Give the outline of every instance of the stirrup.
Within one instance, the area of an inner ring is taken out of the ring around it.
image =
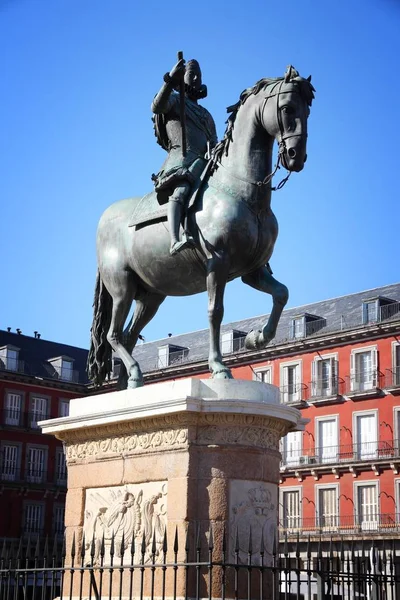
[[[181,251],[191,246],[190,245],[186,240],[185,240],[181,240],[183,241],[178,241],[174,243],[170,250],[170,255],[173,256],[180,252]]]

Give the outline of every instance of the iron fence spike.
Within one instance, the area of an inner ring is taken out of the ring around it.
[[[384,566],[386,567],[387,562],[387,558],[385,545],[383,545],[382,556],[382,561]]]
[[[123,530],[122,535],[120,549],[120,558],[123,559],[125,551],[125,534]]]
[[[186,530],[185,543],[185,552],[188,553],[190,548],[189,533],[189,524]]]
[[[142,557],[144,557],[146,552],[146,538],[145,531],[143,531],[142,539],[141,544],[141,551]]]
[[[135,554],[135,534],[133,531],[132,535],[130,547],[131,560],[133,563],[133,558]],[[103,535],[102,544],[104,544],[104,532]]]
[[[178,544],[178,530],[177,525],[175,531],[174,544],[173,549],[175,554],[177,554],[179,549]]]
[[[35,549],[34,558],[37,559],[40,557],[40,539],[38,535],[37,537],[36,545]]]
[[[212,524],[210,521],[209,530],[209,536],[208,547],[210,551],[212,551],[214,547],[214,543],[213,528]]]
[[[200,529],[200,525],[198,522],[196,529],[196,550],[199,552],[201,549],[201,542]]]
[[[297,531],[296,540],[296,548],[295,555],[298,560],[300,557],[300,536],[299,531]]]
[[[287,530],[285,530],[284,540],[284,544],[283,553],[286,558],[287,558],[289,554],[288,545],[288,541]]]
[[[76,555],[76,541],[75,532],[74,530],[73,536],[71,548],[71,558],[74,559]]]
[[[81,559],[84,560],[85,556],[85,548],[86,544],[85,533],[83,533],[82,537],[80,553]]]
[[[23,549],[22,544],[22,536],[19,541],[19,543],[16,556],[17,560],[21,560],[22,558],[22,553]]]
[[[54,536],[52,550],[51,557],[52,555],[53,562],[56,562],[58,557],[58,544],[57,535],[55,534]]]
[[[164,530],[163,543],[163,550],[164,556],[167,552],[168,547],[167,540],[167,531],[166,526]]]
[[[333,557],[333,539],[331,534],[330,539],[329,555],[330,561],[330,566],[332,569]]]
[[[239,539],[239,535],[238,526],[236,527],[235,540],[235,553],[238,553],[240,548]]]
[[[273,543],[272,550],[272,554],[275,559],[277,555],[277,532],[275,528],[274,530]]]
[[[310,535],[308,535],[307,544],[307,559],[310,560],[311,558],[311,544]]]
[[[251,523],[249,529],[248,547],[248,555],[251,556],[253,551],[253,545],[252,534],[252,530]]]
[[[105,536],[104,531],[103,529],[102,540],[101,538],[100,555],[101,559],[104,559],[105,553]]]
[[[27,544],[25,550],[25,560],[29,560],[31,553],[31,536],[32,535],[28,534]]]
[[[153,532],[153,537],[151,551],[153,557],[155,557],[156,551],[157,551],[156,540],[155,529]]]
[[[66,555],[66,536],[64,532],[62,543],[61,553],[61,557],[64,562]]]
[[[46,534],[44,545],[43,553],[43,557],[44,561],[48,560],[49,556],[49,548],[48,537]]]
[[[90,555],[93,562],[96,552],[95,534],[95,533],[93,531],[92,541],[91,539]]]
[[[265,545],[264,538],[264,529],[262,526],[261,532],[260,547],[260,551],[259,551],[261,556],[265,555],[264,554]],[[274,535],[274,539],[275,541],[275,537]]]
[[[226,532],[226,525],[224,524],[223,532],[222,543],[222,551],[225,555],[227,549]]]
[[[344,545],[343,536],[341,536],[340,543],[340,558],[342,562],[343,563],[345,559],[344,549]]]
[[[111,539],[110,550],[110,554],[111,560],[114,556],[115,552],[115,534],[113,529],[112,532]]]

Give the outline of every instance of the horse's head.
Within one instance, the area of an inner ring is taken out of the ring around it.
[[[307,122],[314,93],[314,89],[311,83],[311,77],[303,79],[293,67],[289,66],[284,78],[269,84],[266,89],[267,94],[263,106],[261,117],[262,123],[267,132],[276,139],[279,145],[280,159],[286,170],[300,172],[303,168],[306,160]]]

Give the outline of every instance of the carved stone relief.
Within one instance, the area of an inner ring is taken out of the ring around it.
[[[86,490],[84,521],[85,549],[86,553],[85,562],[91,562],[91,556],[94,551],[94,564],[109,563],[111,543],[114,539],[115,556],[120,558],[122,549],[126,554],[126,560],[130,560],[132,538],[135,538],[135,555],[141,557],[141,549],[144,538],[145,546],[145,563],[151,559],[152,546],[154,538],[156,545],[156,558],[160,555],[167,522],[167,482],[152,482],[151,483],[133,484],[103,488],[92,488]]]
[[[274,540],[277,533],[277,498],[278,488],[276,484],[253,481],[233,480],[230,484],[230,496],[229,545],[230,557],[235,559],[235,546],[239,541],[239,560],[242,564],[247,562],[249,546],[249,536],[251,530],[253,555],[254,559],[258,560],[260,556],[261,541],[263,536],[264,548],[264,565],[271,564]]]

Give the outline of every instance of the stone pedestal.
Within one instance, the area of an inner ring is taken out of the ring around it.
[[[256,381],[183,379],[178,381],[149,385],[139,389],[107,393],[70,401],[70,417],[41,422],[43,433],[54,435],[65,443],[68,472],[68,488],[66,508],[67,558],[74,534],[78,548],[85,534],[86,554],[82,562],[99,564],[104,535],[105,563],[109,563],[111,539],[114,535],[114,565],[120,565],[121,544],[125,553],[123,561],[129,563],[132,537],[136,539],[135,562],[150,562],[155,548],[157,560],[162,559],[165,530],[168,538],[168,555],[172,556],[175,536],[178,531],[178,559],[185,559],[188,544],[194,550],[189,560],[194,560],[198,543],[202,544],[206,555],[210,524],[213,530],[214,552],[221,553],[223,535],[226,530],[227,559],[232,562],[238,557],[240,561],[247,561],[249,531],[251,527],[253,552],[257,555],[262,534],[265,545],[264,565],[270,561],[277,523],[279,467],[279,439],[291,430],[305,428],[298,410],[279,404],[279,389]],[[165,596],[173,596],[172,586],[177,584],[176,595],[183,596],[186,583],[182,575],[175,584],[168,573]],[[213,596],[219,596],[217,575],[213,581]],[[206,579],[200,594],[209,594]],[[149,596],[150,590],[145,588],[144,595]],[[122,596],[130,596],[126,589]]]

